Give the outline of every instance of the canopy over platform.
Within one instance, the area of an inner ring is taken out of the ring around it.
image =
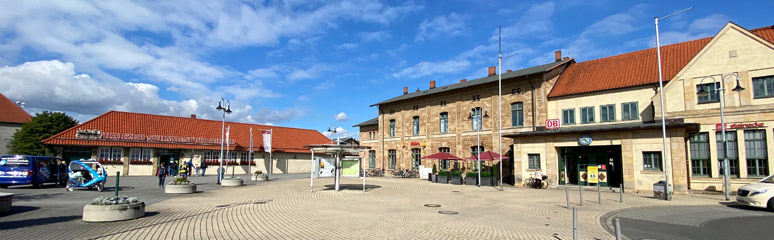
[[[350,145],[328,144],[315,144],[303,146],[308,149],[312,152],[310,180],[310,188],[313,193],[313,187],[315,168],[314,154],[317,153],[332,154],[336,158],[334,169],[335,191],[339,191],[340,189],[341,161],[342,154],[350,154],[359,155],[359,153],[372,148],[368,146]],[[363,180],[363,191],[366,191],[365,184],[365,174],[362,174]],[[361,173],[364,173],[365,169],[361,167]]]

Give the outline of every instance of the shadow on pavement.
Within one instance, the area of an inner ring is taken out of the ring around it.
[[[82,218],[80,215],[72,215],[68,216],[48,217],[42,218],[23,220],[3,222],[3,224],[0,224],[0,230],[12,229],[26,227],[58,223],[70,221]]]
[[[763,213],[770,213],[767,209],[763,208],[758,208],[745,205],[734,202],[720,202],[721,205],[725,205],[727,207],[741,210],[754,211],[760,212]]]
[[[40,209],[40,207],[28,206],[12,206],[11,210],[8,212],[1,214],[0,213],[0,217],[4,217],[9,216],[20,213],[22,213],[35,210]]]
[[[66,190],[62,190],[62,193],[54,193],[44,194],[46,193],[40,194],[17,194],[13,197],[14,201],[36,200],[37,199],[52,199],[65,194],[64,191]]]
[[[340,190],[363,190],[363,185],[361,184],[339,184]],[[365,186],[367,191],[378,188],[382,187],[378,185],[372,185],[366,184]],[[329,185],[324,185],[325,188],[321,190],[335,190],[335,185],[331,184]]]

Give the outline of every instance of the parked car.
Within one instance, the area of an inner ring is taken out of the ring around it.
[[[737,194],[737,202],[745,205],[762,208],[766,208],[771,211],[774,211],[774,175],[770,175],[757,183],[744,185],[738,189]]]
[[[10,185],[22,185],[31,184],[35,187],[39,187],[45,183],[63,183],[66,178],[66,174],[58,165],[61,159],[55,157],[43,156],[15,155],[4,155],[0,157],[0,188],[6,188]]]

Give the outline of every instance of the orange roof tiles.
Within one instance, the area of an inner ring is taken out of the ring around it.
[[[11,123],[25,123],[31,121],[31,115],[18,106],[2,94],[0,94],[0,122]]]
[[[549,98],[631,87],[658,83],[658,75],[657,54],[656,47],[629,53],[572,64],[565,70],[549,94]],[[713,37],[700,39],[664,46],[662,46],[662,57],[663,81],[668,82],[710,42]],[[750,32],[774,44],[774,26],[769,26],[752,30]]]
[[[221,140],[221,121],[158,115],[115,111],[111,111],[57,134],[43,141],[47,145],[107,146],[138,147],[153,148],[180,149],[220,149],[220,142],[204,143],[189,143],[178,141],[157,141],[144,139],[140,140],[122,140],[106,138],[106,133],[141,134],[147,137],[156,135],[174,137],[185,137]],[[230,150],[245,151],[249,150],[250,136],[249,128],[253,127],[253,137],[254,151],[263,151],[262,130],[273,129],[272,152],[283,152],[310,153],[303,145],[330,143],[330,140],[319,132],[314,130],[241,123],[226,122],[226,127],[230,126],[230,139],[236,141],[235,145],[230,146]],[[90,139],[76,138],[76,131],[83,130],[101,130],[103,137],[99,139]]]

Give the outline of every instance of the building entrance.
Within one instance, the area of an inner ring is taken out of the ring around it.
[[[159,158],[158,165],[157,167],[161,165],[163,163],[167,163],[167,166],[171,167],[172,172],[167,174],[175,175],[178,173],[179,169],[180,155],[180,151],[178,150],[172,150],[160,149],[159,152]]]
[[[623,176],[621,156],[621,145],[613,146],[600,146],[578,147],[568,147],[558,148],[559,156],[559,168],[560,184],[567,184],[590,185],[587,181],[588,167],[598,166],[599,181],[601,186],[619,186],[622,181]]]

